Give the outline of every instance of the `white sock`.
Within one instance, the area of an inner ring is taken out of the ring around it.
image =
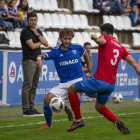
[[[74,121],[76,122],[80,122],[82,120],[80,119],[76,120]]]

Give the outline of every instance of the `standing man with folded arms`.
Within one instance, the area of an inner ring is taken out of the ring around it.
[[[44,115],[35,109],[34,108],[34,102],[36,91],[37,85],[38,87],[39,78],[41,70],[36,63],[37,59],[37,56],[41,54],[41,52],[40,45],[42,44],[47,47],[48,46],[48,42],[46,40],[43,36],[42,32],[40,30],[36,29],[37,21],[37,17],[36,13],[32,12],[29,12],[27,16],[27,20],[28,26],[24,29],[22,31],[20,37],[20,41],[21,41],[23,57],[22,62],[23,69],[24,75],[24,80],[22,88],[22,102],[23,116],[29,116]]]

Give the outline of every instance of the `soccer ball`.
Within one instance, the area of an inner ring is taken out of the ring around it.
[[[118,103],[122,102],[123,98],[121,94],[117,93],[116,92],[113,96],[112,100],[116,103]]]
[[[53,98],[52,98],[49,105],[52,111],[56,112],[57,113],[61,112],[64,108],[65,103],[64,102],[61,98],[55,97]]]

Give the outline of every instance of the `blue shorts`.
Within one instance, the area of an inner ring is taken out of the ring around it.
[[[75,83],[75,87],[77,91],[81,93],[85,93],[86,95],[93,94],[97,93],[97,102],[101,104],[106,104],[109,98],[109,95],[113,92],[115,85],[116,84],[111,84],[107,82],[97,79],[93,77],[91,78],[89,78]]]

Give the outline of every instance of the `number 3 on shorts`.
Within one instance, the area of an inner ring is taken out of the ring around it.
[[[115,61],[113,63],[113,59],[111,59],[111,63],[114,67],[117,62],[117,58],[119,55],[119,50],[115,49],[112,51],[115,53],[116,51],[116,55],[114,55]]]

